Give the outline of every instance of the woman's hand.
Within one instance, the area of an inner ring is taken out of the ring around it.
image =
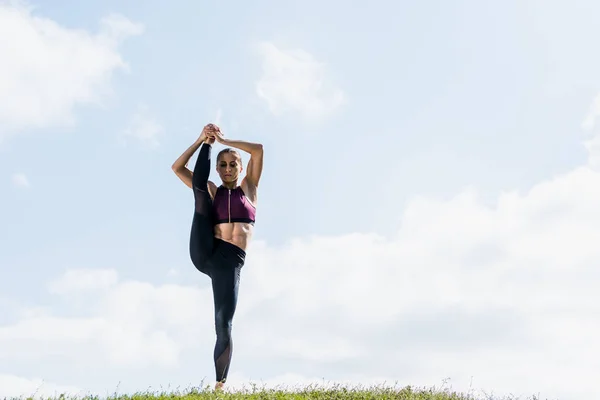
[[[200,142],[205,142],[208,144],[213,144],[215,141],[215,134],[218,130],[218,126],[217,128],[214,124],[207,124],[203,129],[200,136],[198,140]]]
[[[222,144],[227,145],[227,140],[224,136],[223,134],[218,127],[217,128],[214,134],[214,139],[216,139],[216,141]]]

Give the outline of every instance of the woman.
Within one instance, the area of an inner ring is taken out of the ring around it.
[[[216,342],[214,350],[214,359],[216,374],[215,390],[223,387],[227,377],[232,355],[232,321],[236,308],[240,275],[241,269],[245,261],[247,246],[251,237],[255,220],[257,197],[257,190],[263,167],[263,145],[243,141],[226,139],[216,125],[208,124],[204,128],[199,138],[174,162],[172,169],[183,182],[194,191],[195,209],[192,223],[190,239],[190,255],[193,263],[197,269],[211,278],[213,291],[215,315]],[[220,187],[208,180],[210,169],[212,144],[216,141],[228,147],[218,153],[216,169],[222,181]],[[250,153],[246,175],[238,186],[239,177],[243,169],[241,155],[233,147]],[[201,145],[200,151],[193,172],[187,168],[188,160]]]

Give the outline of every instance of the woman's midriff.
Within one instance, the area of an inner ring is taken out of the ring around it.
[[[214,226],[214,236],[222,240],[230,243],[240,248],[245,251],[253,233],[253,225],[246,223],[239,223],[222,223]]]

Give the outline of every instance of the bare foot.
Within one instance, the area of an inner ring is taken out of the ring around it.
[[[217,382],[215,385],[215,391],[221,391],[224,385],[224,382]]]

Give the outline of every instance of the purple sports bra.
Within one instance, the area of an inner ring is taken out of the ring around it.
[[[228,189],[222,185],[217,188],[213,201],[214,224],[239,222],[248,223],[253,225],[255,222],[256,209],[247,198],[241,187],[239,186],[234,189]]]

